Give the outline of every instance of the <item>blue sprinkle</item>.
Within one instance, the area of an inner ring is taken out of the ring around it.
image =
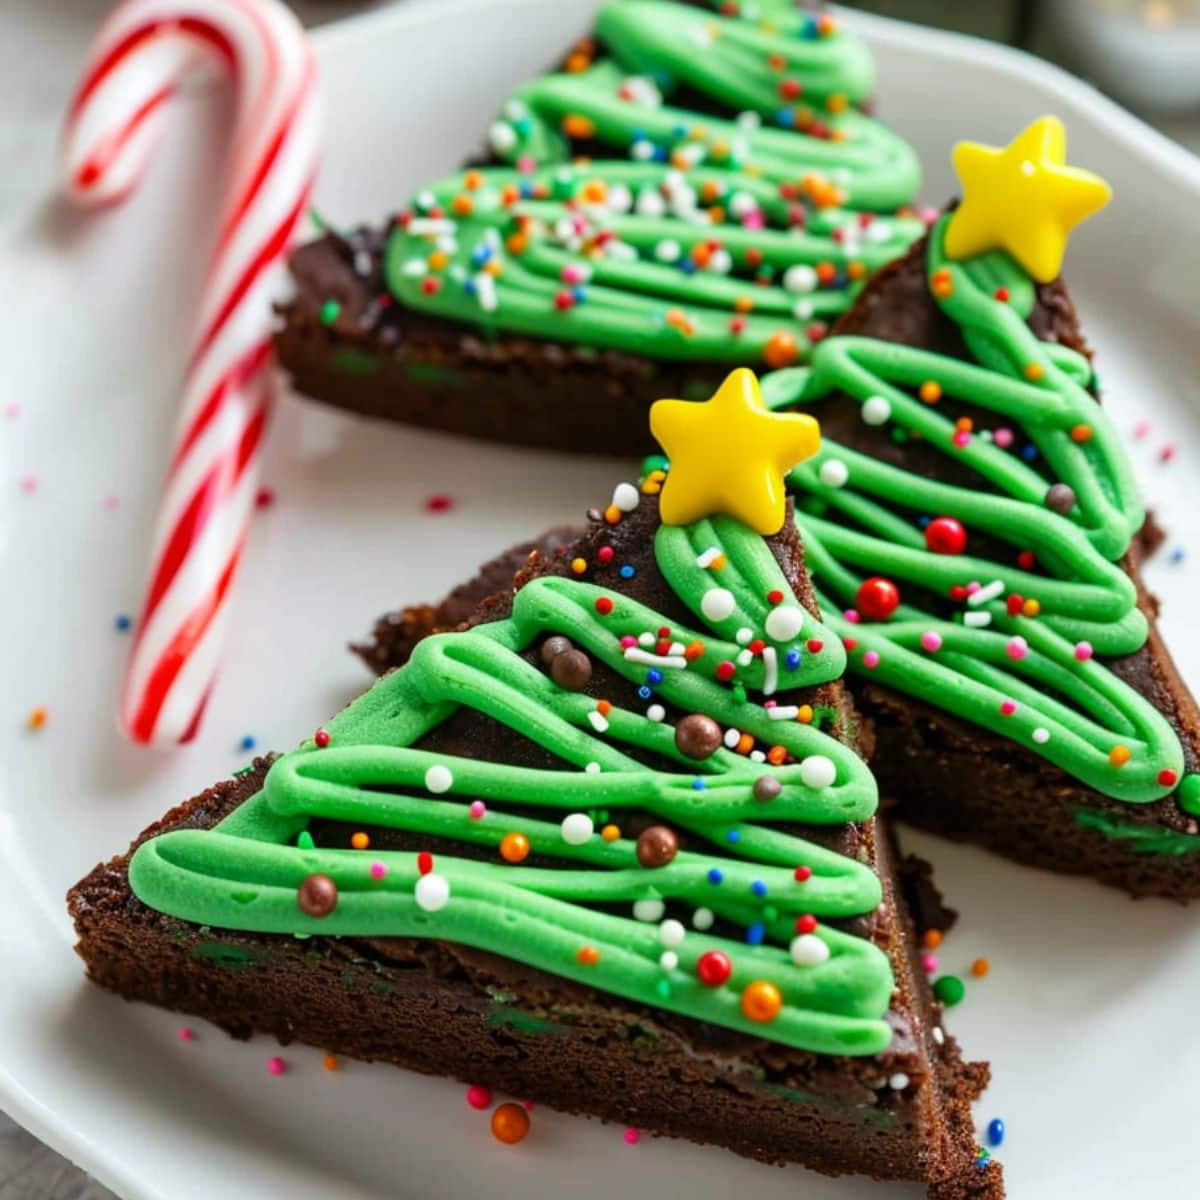
[[[988,1144],[992,1147],[998,1147],[1002,1145],[1005,1137],[1005,1122],[1000,1118],[994,1118],[988,1124],[986,1133]]]
[[[533,196],[534,188],[533,184],[527,181],[521,183],[519,186],[519,190],[520,194],[523,199],[528,199]]]
[[[707,873],[707,878],[709,883],[715,885],[720,885],[723,881],[723,873],[719,868],[713,867]]]
[[[777,125],[788,129],[794,125],[794,113],[792,109],[788,108],[780,108],[775,114],[774,118]]]
[[[1037,456],[1038,452],[1036,446],[1031,443],[1021,448],[1020,455],[1025,462],[1032,462]]]
[[[474,295],[478,289],[474,279],[469,278],[463,282],[464,291],[470,295]]]
[[[247,734],[242,737],[239,746],[241,751],[249,751],[254,749],[256,745],[256,740],[254,736]]]
[[[634,577],[635,573],[635,568],[632,566],[627,564],[621,566],[619,569],[619,574],[622,579],[630,579]]]
[[[730,845],[737,844],[740,840],[740,832],[736,829],[730,829],[726,835],[726,840]]]
[[[917,522],[919,528],[924,529],[930,524],[932,518],[928,515],[922,515]]]
[[[1168,562],[1172,565],[1178,565],[1185,559],[1185,551],[1183,547],[1176,547],[1169,552]]]
[[[676,124],[672,130],[672,136],[678,139],[682,139],[686,136],[688,131],[686,126],[682,124]]]
[[[785,660],[785,668],[789,671],[795,671],[800,665],[802,656],[799,650],[793,649],[788,651]]]
[[[634,142],[640,142],[649,140],[645,130],[636,127],[631,130],[631,137]]]
[[[637,693],[640,699],[644,700],[648,700],[652,697],[653,693],[652,689],[648,686],[644,685],[639,687]]]
[[[114,626],[117,632],[128,632],[132,626],[132,618],[127,614],[118,614],[114,621]]]
[[[524,135],[529,133],[532,129],[532,118],[524,117],[518,119],[513,122],[513,126],[517,133]]]
[[[472,251],[472,261],[477,265],[482,265],[489,261],[492,257],[493,252],[491,247],[485,244],[478,244]]]
[[[578,303],[584,303],[587,299],[587,289],[580,285],[573,288],[572,293],[574,300]]]
[[[765,933],[765,926],[761,923],[754,923],[747,928],[745,938],[747,944],[754,946],[761,945],[764,939]]]
[[[691,786],[693,790],[700,791],[704,791],[706,787],[705,780],[699,777],[694,779]]]
[[[680,260],[679,267],[682,272],[688,275],[694,275],[697,269],[696,263],[689,257]]]
[[[768,892],[767,884],[761,880],[755,880],[751,885],[751,891],[757,897],[762,898],[766,896]]]
[[[663,676],[662,671],[656,668],[652,668],[647,673],[646,679],[649,684],[654,685],[660,684],[663,680]]]
[[[667,160],[668,156],[668,153],[665,147],[659,146],[655,146],[653,160],[662,162]]]
[[[804,37],[809,39],[816,38],[819,34],[819,28],[817,18],[810,16],[805,20],[802,32]]]

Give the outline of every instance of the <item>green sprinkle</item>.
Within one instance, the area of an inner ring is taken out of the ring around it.
[[[1179,786],[1177,793],[1177,802],[1182,810],[1192,815],[1200,815],[1200,774],[1190,773],[1185,775]]]
[[[936,997],[948,1007],[953,1007],[962,1001],[965,995],[965,985],[959,977],[952,975],[943,975],[934,982],[933,989]]]
[[[306,850],[310,850],[315,849],[315,842],[310,832],[305,829],[298,834],[296,843],[298,848]]]
[[[323,302],[320,311],[320,322],[326,326],[334,324],[341,312],[341,303],[335,299],[330,298]]]

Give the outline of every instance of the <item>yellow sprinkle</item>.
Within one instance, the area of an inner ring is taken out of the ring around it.
[[[583,574],[587,569],[588,564],[586,559],[580,557],[576,557],[570,562],[571,570],[576,574]]]
[[[606,824],[601,831],[601,836],[604,841],[608,842],[612,842],[619,839],[620,835],[619,827],[613,824]]]
[[[606,523],[610,525],[615,525],[620,522],[622,515],[622,510],[615,505],[609,505],[604,511],[603,515]]]
[[[722,570],[727,564],[727,557],[723,554],[717,554],[709,564],[709,570]]]
[[[942,387],[937,381],[929,380],[921,384],[919,390],[919,396],[922,401],[927,404],[933,404],[938,402],[942,396]]]
[[[838,114],[844,111],[848,105],[848,97],[843,93],[833,93],[827,98],[826,105],[828,111],[833,114]]]
[[[1040,612],[1040,602],[1034,598],[1024,600],[1022,607],[1022,612],[1025,617],[1036,617]]]
[[[351,844],[354,849],[359,850],[364,850],[370,847],[370,837],[366,832],[358,831],[353,834],[351,838]]]
[[[1109,755],[1110,763],[1114,766],[1119,768],[1125,765],[1131,759],[1131,751],[1124,745],[1118,744],[1112,748]]]
[[[1029,362],[1024,369],[1024,373],[1027,379],[1031,381],[1036,381],[1041,379],[1044,373],[1043,367],[1038,362]]]
[[[797,722],[804,724],[809,724],[813,721],[814,713],[813,709],[809,704],[804,704],[799,707],[797,715]]]

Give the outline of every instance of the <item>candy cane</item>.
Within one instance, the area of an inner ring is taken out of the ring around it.
[[[184,78],[200,68],[217,68],[231,78],[238,95],[228,186],[216,245],[202,299],[199,329],[186,370],[179,427],[157,520],[150,578],[124,684],[120,713],[122,727],[136,742],[184,742],[194,735],[215,675],[230,593],[254,503],[263,434],[271,394],[271,310],[287,251],[307,205],[317,164],[319,124],[315,63],[306,35],[279,0],[127,0],[111,14],[93,44],[84,76],[68,113],[63,142],[63,168],[68,194],[85,205],[118,202],[136,185],[163,130],[169,102]]]

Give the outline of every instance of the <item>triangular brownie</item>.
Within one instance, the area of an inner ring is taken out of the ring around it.
[[[926,1182],[944,1200],[1001,1195],[1000,1169],[976,1150],[968,1104],[986,1082],[986,1067],[962,1062],[921,969],[890,836],[879,816],[857,722],[838,679],[845,661],[840,642],[819,624],[796,528],[784,503],[777,454],[814,438],[808,418],[767,414],[747,371],[725,384],[722,403],[745,406],[760,424],[672,434],[673,470],[616,488],[611,504],[567,549],[539,555],[460,630],[419,640],[406,667],[387,675],[300,748],[186,802],[74,888],[69,902],[91,978],[127,996],[197,1013],[241,1036],[255,1031],[475,1082],[553,1105],[724,1146],[758,1159]],[[692,453],[703,436],[721,453],[762,454],[763,494],[672,526],[659,513],[715,503],[705,457]]]
[[[731,366],[773,367],[801,360],[877,268],[893,258],[923,231],[912,215],[895,215],[914,198],[920,170],[910,147],[860,108],[870,98],[874,73],[866,47],[827,15],[799,10],[785,0],[689,5],[652,0],[613,0],[598,14],[594,36],[576,45],[555,71],[517,88],[492,127],[480,161],[420,189],[387,227],[328,234],[298,251],[291,266],[297,289],[277,339],[280,360],[300,392],[346,408],[460,433],[551,448],[628,453],[644,452],[645,410],[658,396],[707,397]]]

